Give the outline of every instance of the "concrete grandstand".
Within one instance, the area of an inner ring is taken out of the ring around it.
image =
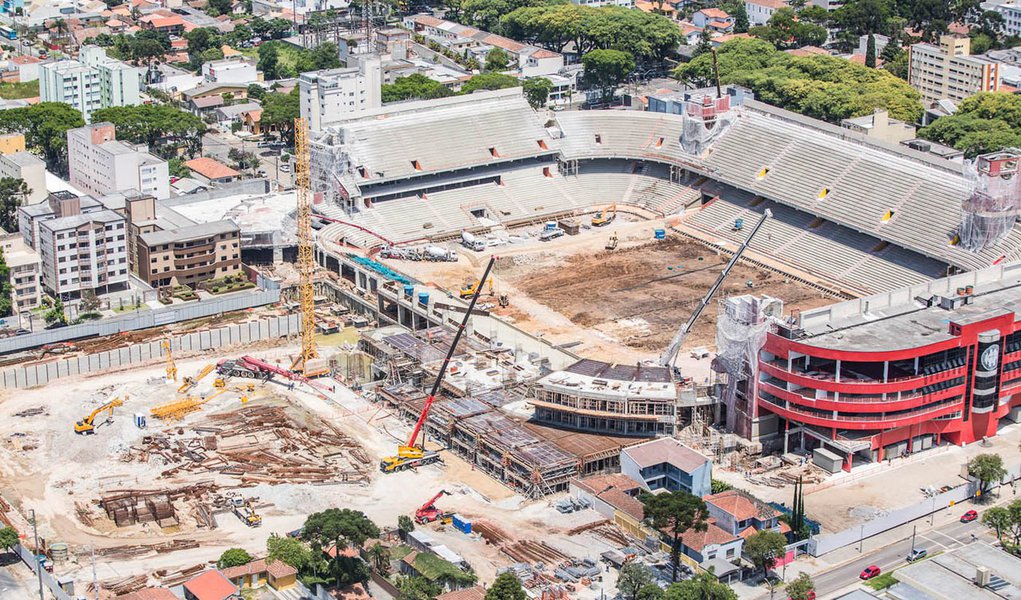
[[[313,149],[313,177],[320,213],[357,225],[335,224],[321,230],[322,240],[368,248],[382,243],[380,237],[402,244],[448,240],[463,230],[481,232],[539,222],[556,216],[584,214],[613,202],[648,217],[680,215],[678,230],[720,247],[730,247],[745,235],[734,226],[737,219],[751,221],[768,207],[774,214],[751,247],[754,253],[825,282],[846,295],[872,294],[955,272],[970,270],[1021,257],[1021,234],[1016,227],[996,244],[976,252],[956,244],[962,204],[972,189],[960,165],[930,157],[910,149],[875,142],[860,135],[754,101],[726,110],[726,122],[706,122],[704,130],[691,128],[691,116],[631,111],[573,111],[549,113],[533,111],[516,88],[438,100],[397,104],[315,134]],[[713,134],[693,141],[706,130]]]

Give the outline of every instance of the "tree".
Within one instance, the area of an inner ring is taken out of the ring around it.
[[[638,561],[631,561],[621,566],[617,582],[617,589],[626,600],[639,600],[639,592],[646,586],[654,582],[654,576],[650,568]]]
[[[32,192],[23,179],[3,177],[0,181],[0,228],[10,232],[17,231],[18,227],[17,209],[25,202],[27,196]]]
[[[519,580],[510,572],[504,572],[497,577],[485,594],[485,600],[526,600],[527,596]]]
[[[299,539],[288,537],[281,537],[274,534],[267,539],[267,562],[279,561],[278,560],[299,570],[305,568],[311,561],[311,553],[308,547]]]
[[[217,568],[222,569],[245,565],[254,559],[248,552],[241,548],[232,548],[223,552],[217,562]]]
[[[814,597],[815,585],[810,576],[806,573],[802,572],[792,581],[786,585],[786,592],[790,600],[809,600]]]
[[[765,577],[775,563],[777,558],[783,555],[787,542],[785,537],[776,531],[768,530],[760,530],[750,536],[744,544],[743,553],[756,568],[761,570]]]
[[[10,316],[13,312],[13,288],[10,278],[10,271],[3,254],[2,250],[0,250],[0,316]]]
[[[31,106],[0,111],[0,133],[24,133],[26,140],[26,145],[40,152],[50,171],[66,175],[67,169],[66,133],[68,129],[84,126],[84,120],[80,112],[66,103],[42,102]]]
[[[693,56],[699,56],[711,52],[713,47],[711,30],[707,27],[706,27],[701,30],[696,46],[693,51]]]
[[[735,20],[734,25],[734,33],[745,33],[748,31],[750,24],[745,3],[743,2],[737,2],[734,12],[732,14]]]
[[[415,525],[413,519],[408,515],[402,515],[404,514],[398,516],[398,529],[403,540],[407,535],[407,534],[415,530]]]
[[[756,37],[767,40],[779,49],[799,48],[807,45],[820,46],[827,40],[828,33],[825,27],[800,19],[792,8],[782,8],[775,11],[766,25],[752,28],[748,32]]]
[[[875,68],[877,63],[876,48],[876,42],[874,34],[869,34],[867,41],[867,46],[865,58],[865,66],[871,68]]]
[[[233,164],[235,169],[239,171],[253,170],[257,169],[261,162],[259,158],[254,152],[246,151],[236,148],[231,148],[228,152],[228,158]]]
[[[644,494],[639,498],[644,507],[645,520],[655,528],[666,533],[671,539],[672,581],[676,581],[681,547],[681,536],[688,531],[707,531],[707,511],[705,503],[697,496],[681,491],[664,494]]]
[[[997,454],[979,454],[972,459],[968,464],[968,473],[979,481],[979,490],[984,495],[990,488],[993,483],[999,483],[1008,471],[1004,468],[1002,458]]]
[[[248,85],[247,92],[247,97],[257,100],[262,100],[267,92],[263,87],[255,83],[253,83]]]
[[[672,584],[666,588],[662,600],[737,600],[737,594],[727,585],[719,581],[712,573],[712,567],[709,572],[700,572],[690,579]]]
[[[637,600],[662,600],[664,594],[664,590],[654,583],[651,583],[644,586],[638,591]]]
[[[518,79],[514,76],[493,72],[488,72],[475,75],[461,86],[461,94],[469,94],[479,90],[494,90],[515,87],[521,85]]]
[[[67,317],[64,311],[64,307],[61,300],[58,297],[53,303],[52,307],[45,313],[44,318],[47,325],[66,324],[67,322]]]
[[[385,577],[389,574],[391,566],[390,561],[390,555],[389,550],[377,541],[369,550],[369,555],[372,561],[373,566],[378,573]]]
[[[258,50],[258,61],[257,66],[258,70],[262,71],[266,80],[280,79],[280,70],[278,50],[275,44],[271,43],[265,43],[260,46]]]
[[[232,8],[232,4],[231,0],[208,0],[207,8],[207,12],[212,16],[226,15],[231,13]]]
[[[981,523],[994,530],[998,540],[1003,544],[1004,538],[1004,534],[1010,531],[1012,523],[1010,512],[1006,507],[993,507],[986,510],[981,517]]]
[[[263,113],[261,121],[264,127],[276,129],[287,143],[293,144],[294,120],[300,116],[300,106],[299,89],[296,85],[290,93],[284,94],[274,92],[266,94],[263,99]]]
[[[400,577],[397,582],[397,586],[399,593],[398,600],[432,600],[443,592],[443,588],[423,577],[417,576],[411,577]]]
[[[871,114],[875,108],[885,108],[892,118],[914,123],[921,117],[923,110],[919,93],[907,83],[880,69],[871,69],[838,57],[816,55],[800,57],[779,51],[770,43],[759,39],[736,39],[717,47],[721,83],[740,85],[752,90],[758,100],[815,118],[835,123],[846,118]],[[685,83],[700,87],[711,84],[714,78],[712,56],[703,55],[677,67],[672,75]]]
[[[715,479],[711,479],[711,493],[715,494],[734,489],[733,485],[730,484],[725,481]]]
[[[553,87],[552,83],[549,79],[541,77],[526,79],[522,86],[524,94],[533,109],[537,109],[546,105]]]
[[[367,579],[368,575],[361,560],[345,558],[341,550],[348,545],[361,546],[367,538],[379,536],[379,528],[363,513],[357,510],[332,508],[321,512],[314,513],[307,518],[302,531],[302,539],[316,543],[321,549],[332,545],[336,550],[331,564],[337,586],[346,581],[350,583],[356,580]]]
[[[2,547],[9,551],[18,543],[19,539],[17,531],[13,527],[7,527],[0,529],[0,547]]]
[[[453,92],[444,85],[418,73],[405,77],[399,77],[391,84],[384,84],[381,89],[382,101],[386,103],[410,99],[431,99],[452,96]]]
[[[93,114],[93,122],[111,122],[114,126],[119,140],[140,144],[146,144],[152,152],[165,158],[171,158],[179,155],[182,150],[191,157],[200,150],[202,134],[206,131],[206,126],[199,117],[170,105],[140,104],[141,105],[112,107],[96,110]]]
[[[509,64],[509,58],[506,52],[500,48],[494,48],[486,54],[485,67],[485,71],[502,71],[507,69]]]
[[[589,84],[601,90],[603,101],[608,102],[612,100],[617,87],[635,67],[634,57],[629,53],[616,50],[595,50],[586,54],[582,58],[584,69],[584,80]]]

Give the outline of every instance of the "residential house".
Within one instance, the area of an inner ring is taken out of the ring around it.
[[[716,8],[704,8],[696,11],[692,16],[691,21],[696,27],[703,28],[708,28],[715,33],[726,34],[734,32],[735,19],[723,10]]]
[[[276,590],[285,590],[296,585],[297,570],[289,565],[278,560],[269,563],[264,559],[259,559],[242,566],[223,569],[222,574],[240,590],[257,589],[268,585]]]
[[[157,13],[153,13],[139,18],[139,24],[143,29],[165,33],[172,36],[180,36],[184,32],[185,24],[184,19],[179,15],[172,13],[168,15]]]
[[[39,79],[39,65],[44,61],[36,56],[17,56],[10,59],[9,64],[9,69],[17,72],[17,81],[24,82],[34,81]]]
[[[202,67],[202,74],[206,81],[212,83],[227,83],[248,85],[259,80],[258,73],[255,60],[242,56],[233,57],[204,63]]]
[[[647,490],[683,491],[701,498],[711,493],[712,464],[710,460],[696,451],[686,446],[676,439],[664,437],[625,448],[621,451],[621,473],[640,483]]]
[[[222,95],[212,95],[203,97],[190,99],[187,104],[189,111],[200,117],[225,105]]]
[[[571,0],[572,3],[584,6],[599,7],[613,6],[627,8],[635,8],[635,0]]]
[[[735,563],[739,561],[742,553],[744,540],[740,537],[733,534],[718,526],[714,519],[709,519],[705,531],[688,530],[681,535],[681,550],[683,554],[698,564],[700,568],[707,569],[712,567],[715,576],[726,582],[739,578],[740,570]]]
[[[206,157],[199,157],[185,162],[184,166],[188,168],[192,173],[195,179],[202,183],[209,184],[224,184],[232,182],[240,178],[241,173],[234,169],[212,158]]]
[[[748,16],[749,26],[757,26],[766,25],[772,17],[775,12],[779,9],[789,7],[788,0],[745,0],[745,9]]]
[[[842,127],[862,134],[868,137],[878,139],[892,143],[899,143],[914,139],[916,130],[914,125],[890,118],[886,109],[876,108],[872,114],[854,118],[843,119],[840,123]]]
[[[125,595],[117,597],[117,600],[181,600],[167,588],[147,587]]]
[[[261,107],[244,111],[240,115],[242,126],[242,130],[253,135],[258,136],[270,133],[274,133],[278,130],[274,124],[267,127],[262,124],[263,109]]]
[[[240,100],[247,99],[247,85],[227,83],[215,83],[207,82],[181,92],[185,102],[192,102],[194,99],[217,95],[222,95],[228,93],[232,94],[235,100]]]
[[[486,593],[486,589],[480,586],[471,587],[444,593],[436,597],[436,600],[484,600]]]
[[[779,520],[781,512],[762,501],[741,490],[730,490],[704,497],[710,517],[716,520],[716,525],[732,534],[746,538],[758,531],[770,530],[782,533],[790,532],[790,528]]]
[[[184,583],[183,587],[185,600],[232,600],[241,598],[240,590],[218,570],[210,570]]]

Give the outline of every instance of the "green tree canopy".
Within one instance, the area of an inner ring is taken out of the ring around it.
[[[80,127],[85,124],[81,113],[68,104],[49,102],[42,102],[31,106],[0,111],[0,132],[7,133],[19,132],[25,135],[27,146],[42,154],[49,170],[66,176],[67,166],[66,133],[68,129]]]
[[[485,594],[485,600],[526,600],[527,596],[519,580],[510,572],[504,572],[497,577]]]
[[[980,486],[980,490],[984,493],[988,491],[993,483],[999,483],[1007,473],[1002,458],[999,454],[980,454],[971,459],[968,464],[968,474],[979,480]]]
[[[587,83],[601,90],[603,102],[612,100],[615,91],[618,85],[624,81],[627,76],[635,67],[635,61],[631,54],[617,50],[594,50],[582,56],[582,62],[584,66],[584,78]]]
[[[768,41],[779,49],[799,48],[807,45],[820,46],[826,41],[828,33],[825,27],[800,19],[792,8],[780,8],[774,12],[766,26],[753,27],[748,31],[752,35]]]
[[[760,530],[750,536],[746,541],[743,548],[743,553],[756,568],[761,570],[764,576],[772,568],[778,557],[782,556],[787,543],[786,538],[778,532],[770,530]]]
[[[499,48],[494,48],[486,54],[485,70],[490,71],[502,71],[507,69],[510,62],[509,57],[505,51]]]
[[[27,197],[32,191],[23,179],[3,177],[0,181],[0,228],[8,232],[14,232],[18,230],[18,220],[17,211],[20,206],[25,203]]]
[[[553,87],[552,83],[549,79],[542,77],[536,77],[525,80],[522,85],[524,94],[532,108],[537,109],[546,105]]]
[[[271,535],[267,540],[267,549],[268,553],[267,560],[271,562],[278,560],[299,570],[303,569],[310,563],[311,557],[311,553],[308,547],[299,539],[288,537],[282,537],[275,535]]]
[[[647,585],[653,584],[654,580],[654,575],[650,568],[638,561],[631,561],[621,566],[618,577],[617,584],[617,589],[626,600],[639,600],[639,592]]]
[[[358,546],[362,545],[367,538],[379,536],[379,529],[363,512],[355,510],[331,508],[321,512],[314,513],[307,518],[302,531],[302,539],[317,541],[324,547],[332,543],[345,542]]]
[[[810,600],[813,596],[815,589],[815,585],[810,576],[806,573],[802,572],[792,581],[786,585],[785,590],[790,600]]]
[[[707,531],[707,511],[705,503],[698,497],[682,491],[663,494],[644,494],[639,498],[644,507],[645,520],[655,528],[666,533],[671,539],[672,581],[676,581],[681,547],[681,537],[687,530]]]
[[[18,532],[12,527],[5,527],[0,530],[0,547],[10,550],[12,548],[18,543]]]
[[[257,66],[258,70],[262,71],[266,80],[272,80],[280,78],[280,72],[279,53],[275,44],[267,43],[259,47],[258,52],[258,61]]]
[[[996,151],[1006,147],[1014,147],[1021,146],[1021,96],[1005,93],[982,92],[961,102],[957,113],[942,117],[918,132],[919,137],[954,147],[965,152],[966,157],[971,158],[980,154]]]
[[[286,94],[273,92],[266,94],[263,98],[263,114],[261,120],[262,125],[268,128],[275,127],[280,133],[282,139],[293,144],[294,120],[300,117],[300,92],[297,86],[290,93]]]
[[[441,83],[430,79],[424,75],[417,73],[406,77],[399,77],[391,84],[383,84],[382,89],[382,102],[391,102],[412,99],[429,99],[440,98],[455,95],[452,91]]]
[[[769,42],[756,39],[736,39],[721,45],[717,50],[721,83],[740,85],[751,89],[759,100],[825,121],[839,123],[842,119],[870,114],[877,108],[886,108],[891,117],[909,122],[916,122],[923,112],[919,93],[904,81],[883,70],[873,69],[836,57],[815,55],[800,57],[776,50]],[[712,56],[702,55],[674,70],[674,77],[693,85],[704,86],[713,81]]]
[[[241,548],[232,548],[223,552],[217,562],[217,567],[222,569],[245,565],[254,559],[248,552]]]
[[[710,572],[702,572],[697,574],[693,578],[680,582],[671,584],[665,591],[662,600],[737,600],[737,594],[728,586],[720,581]]]
[[[495,90],[519,86],[521,83],[516,77],[502,73],[488,72],[475,75],[464,84],[461,89],[461,94],[469,94],[478,90]]]
[[[109,122],[113,124],[119,140],[140,144],[145,143],[151,151],[165,157],[176,156],[181,148],[191,156],[201,148],[201,136],[206,130],[206,126],[199,117],[170,105],[140,104],[141,105],[112,107],[93,111],[93,122]]]
[[[400,577],[397,582],[396,586],[399,591],[398,600],[432,600],[443,592],[443,588],[423,577],[417,576],[412,577]]]

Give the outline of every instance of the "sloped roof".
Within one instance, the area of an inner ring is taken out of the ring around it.
[[[218,570],[209,570],[190,580],[184,584],[185,589],[197,598],[197,600],[224,600],[233,595],[238,593],[238,588]]]
[[[682,534],[682,543],[686,546],[700,553],[706,547],[712,545],[721,545],[734,541],[738,538],[715,524],[715,520],[710,519],[705,531],[698,531],[690,529]]]
[[[210,179],[218,179],[228,177],[236,177],[241,174],[232,168],[211,158],[205,157],[200,157],[185,162],[184,165],[191,170]]]
[[[673,438],[662,438],[628,447],[621,451],[643,468],[664,463],[668,463],[685,472],[689,473],[705,465],[709,459]]]
[[[729,490],[717,494],[713,494],[705,497],[704,501],[731,515],[738,521],[742,521],[753,518],[765,520],[780,516],[779,511],[765,503],[740,490]]]

